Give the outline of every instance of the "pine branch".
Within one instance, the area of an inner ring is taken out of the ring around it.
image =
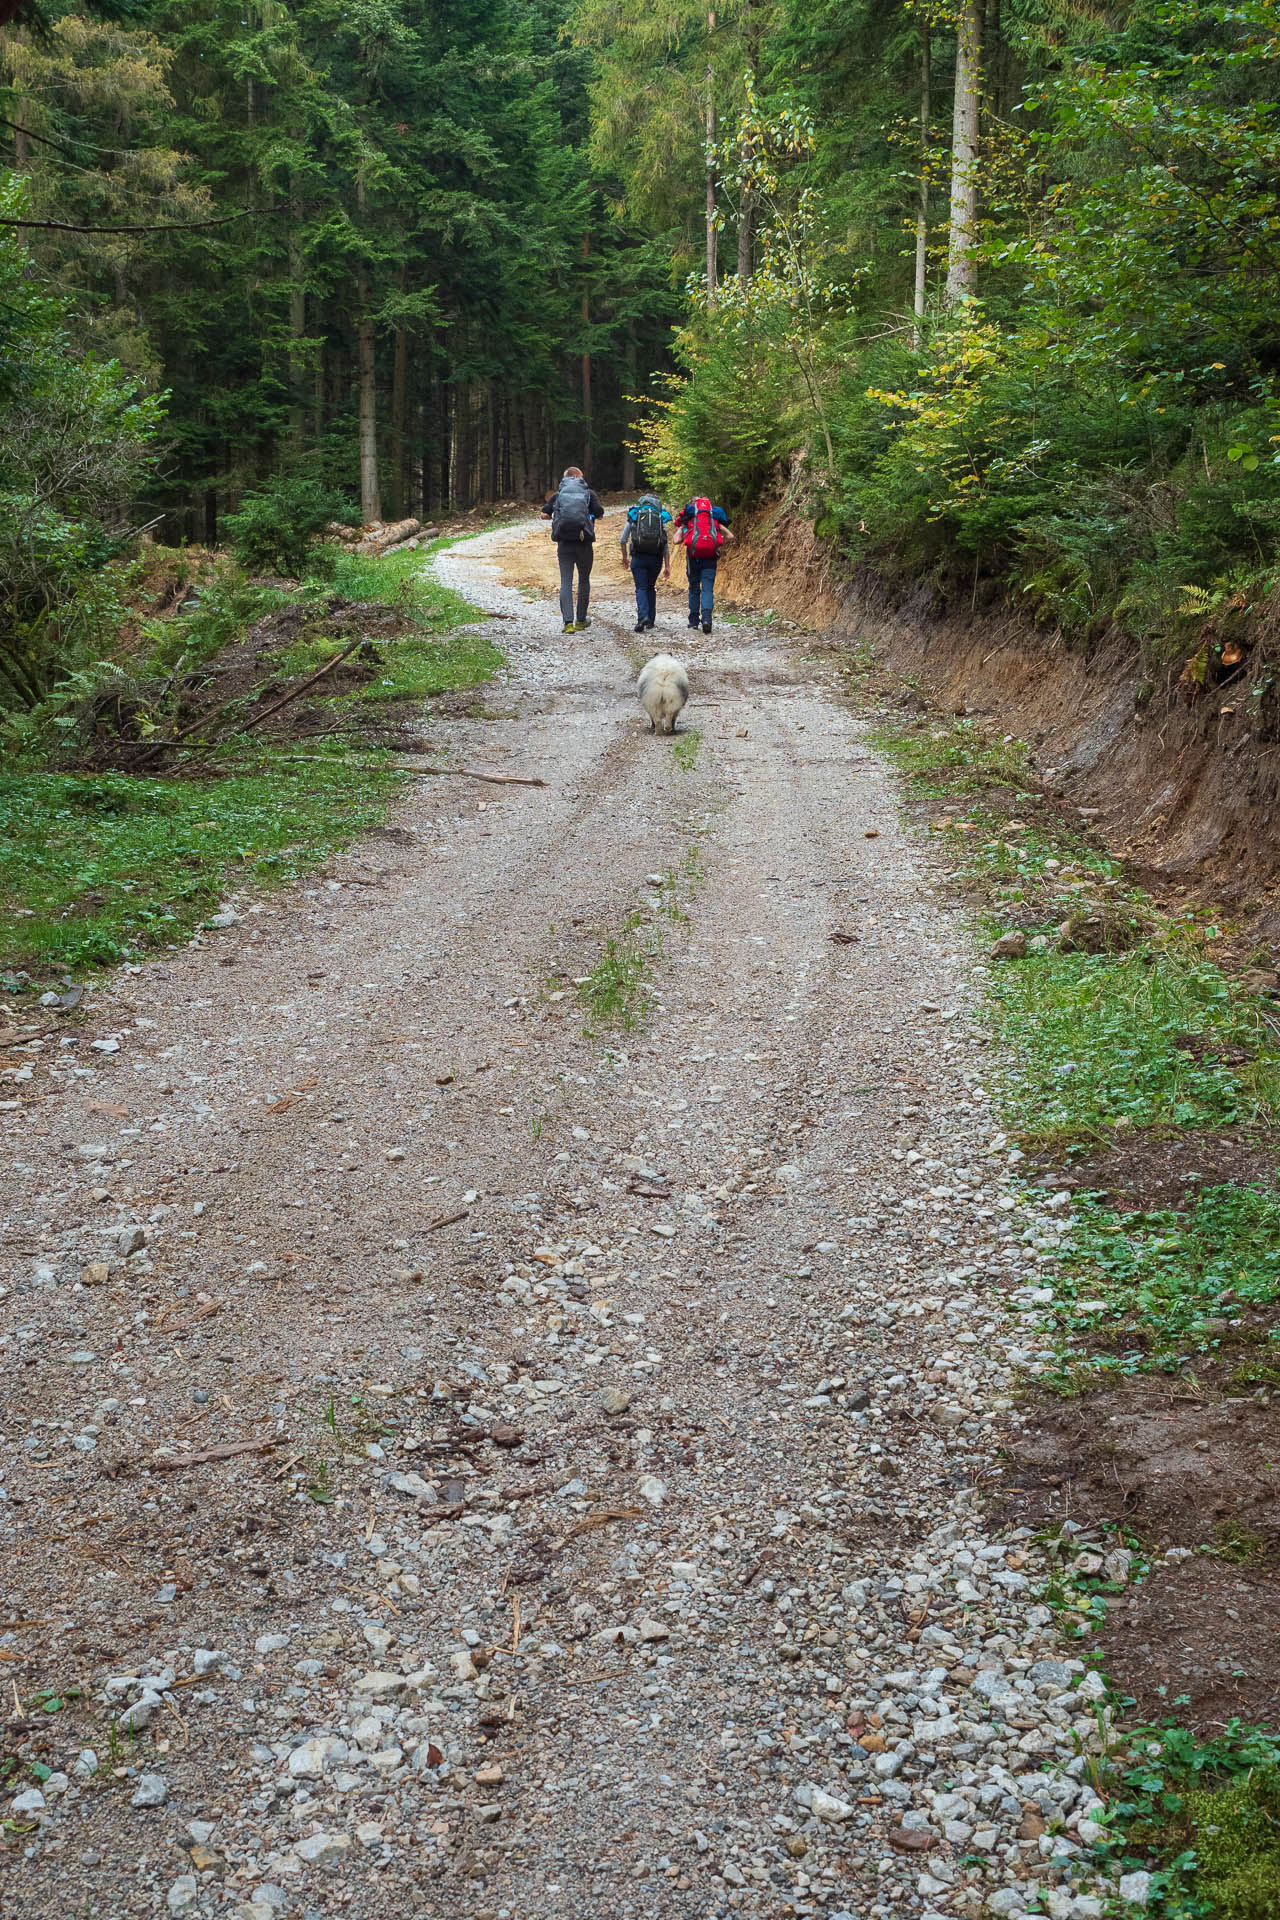
[[[250,210],[243,209],[227,215],[200,221],[118,226],[88,225],[0,216],[0,227],[51,230],[90,234],[131,234],[200,229],[222,225],[246,216]]]

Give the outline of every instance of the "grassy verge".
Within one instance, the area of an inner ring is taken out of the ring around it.
[[[1009,1060],[1003,1087],[1003,1117],[1019,1150],[1086,1167],[1090,1156],[1121,1145],[1132,1162],[1148,1147],[1231,1125],[1265,1135],[1280,1119],[1280,1064],[1275,1016],[1264,1001],[1238,990],[1214,957],[1222,930],[1204,913],[1166,914],[1126,881],[1121,865],[1084,843],[1028,785],[1023,751],[1014,741],[987,741],[971,720],[882,726],[874,740],[933,813],[927,828],[951,861],[950,876],[977,909],[987,938],[1022,941],[1016,956],[990,965],[988,991],[992,1020]],[[1178,1369],[1239,1347],[1271,1346],[1270,1310],[1280,1301],[1280,1198],[1265,1189],[1228,1183],[1201,1191],[1189,1209],[1123,1213],[1082,1188],[1057,1264],[1047,1274],[1061,1363],[1058,1386],[1073,1391],[1117,1372]]]
[[[987,739],[972,721],[927,721],[881,727],[875,744],[901,770],[957,886],[976,909],[987,938],[1014,940],[1016,957],[991,961],[987,977],[991,1018],[1008,1060],[1002,1093],[1009,1149],[1087,1171],[1091,1157],[1114,1149],[1128,1168],[1229,1125],[1264,1139],[1280,1111],[1280,1066],[1274,1015],[1265,1002],[1239,990],[1216,960],[1222,930],[1202,912],[1168,914],[1127,882],[1122,866],[1088,845],[1032,788],[1019,742]],[[1228,1391],[1276,1378],[1272,1325],[1280,1295],[1280,1193],[1228,1182],[1200,1188],[1179,1208],[1123,1212],[1101,1192],[1077,1191],[1061,1248],[1043,1275],[1061,1371],[1039,1383],[1069,1393],[1154,1368],[1218,1378]],[[1280,1736],[1236,1721],[1210,1740],[1174,1722],[1117,1734],[1088,1777],[1106,1803],[1093,1844],[1124,1888],[1115,1908],[1164,1920],[1267,1920],[1280,1912]],[[1044,1594],[1067,1634],[1083,1642],[1105,1622],[1108,1604],[1143,1576],[1142,1543],[1125,1533],[1133,1558],[1122,1582],[1109,1577],[1106,1522],[1103,1550],[1054,1576]],[[1076,1552],[1069,1536],[1052,1535],[1046,1545],[1067,1556]],[[1263,1544],[1251,1536],[1238,1544],[1240,1558]],[[1219,1552],[1232,1554],[1234,1542],[1221,1529]]]
[[[0,777],[0,967],[32,974],[36,986],[52,975],[109,965],[184,938],[208,916],[228,887],[271,885],[299,878],[380,819],[400,778],[386,753],[341,746],[341,760],[326,747],[295,760],[287,745],[234,735],[197,777],[29,771],[17,757]],[[130,639],[132,671],[155,675],[212,663],[258,619],[296,601],[322,609],[333,595],[399,616],[396,638],[375,637],[385,667],[339,700],[417,699],[476,684],[496,673],[504,658],[482,634],[455,631],[477,611],[423,574],[423,553],[378,558],[338,555],[332,578],[304,582],[298,593],[247,583],[228,567],[206,565],[177,611],[167,618],[140,617]],[[300,676],[339,650],[338,639],[307,639],[305,623],[290,653],[271,658],[270,669]]]
[[[475,620],[479,613],[460,595],[427,576],[422,551],[378,557],[338,554],[332,578],[317,590],[326,597],[332,591],[355,603],[391,607],[403,614],[408,630],[403,636],[375,640],[383,663],[373,678],[345,698],[365,701],[426,699],[448,691],[474,686],[494,676],[504,663],[504,656],[483,633],[457,631],[463,624]],[[311,672],[340,651],[339,640],[302,638],[278,659],[284,673],[300,676]],[[432,553],[450,543],[442,540],[428,549]]]
[[[173,944],[206,918],[228,886],[276,884],[298,878],[380,818],[398,777],[384,761],[370,755],[357,770],[315,764],[295,769],[265,753],[261,772],[188,782],[118,776],[32,775],[0,776],[0,964],[39,974],[113,964],[159,945]]]

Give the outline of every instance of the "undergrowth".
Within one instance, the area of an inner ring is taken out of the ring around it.
[[[1265,1730],[1232,1720],[1218,1739],[1202,1740],[1176,1724],[1138,1730],[1101,1763],[1097,1783],[1108,1802],[1109,1859],[1120,1872],[1150,1872],[1146,1911],[1160,1920],[1273,1920],[1280,1908],[1280,1738]]]
[[[47,737],[69,740],[78,700],[93,697],[86,685],[31,716],[26,734],[10,741],[10,771],[0,775],[0,964],[43,974],[107,965],[189,935],[230,885],[261,885],[298,878],[380,819],[400,777],[385,753],[342,746],[342,761],[323,750],[297,762],[285,746],[232,732],[197,777],[48,771]],[[103,663],[97,682],[152,680],[211,664],[257,620],[299,600],[322,614],[331,598],[400,614],[408,629],[400,639],[373,635],[384,663],[377,677],[323,704],[425,697],[487,680],[503,665],[503,656],[481,633],[455,631],[476,612],[458,595],[426,576],[422,551],[384,557],[337,554],[330,569],[293,590],[249,582],[231,565],[204,562],[173,613],[135,618],[127,663]],[[343,641],[302,637],[288,653],[271,658],[270,668],[299,678],[339,651]],[[174,575],[179,592],[186,586],[180,566]]]
[[[1002,1115],[1020,1150],[1074,1162],[1120,1143],[1139,1154],[1145,1139],[1168,1140],[1193,1129],[1273,1127],[1280,1116],[1280,1061],[1274,1016],[1262,1001],[1239,990],[1212,955],[1222,930],[1202,912],[1168,915],[1127,881],[1121,864],[1088,844],[1032,790],[1019,742],[989,739],[968,720],[882,726],[875,743],[908,777],[917,796],[942,806],[928,826],[953,863],[949,873],[975,905],[988,938],[1023,929],[1026,952],[987,968],[987,993],[993,1026],[1005,1050]],[[1048,1311],[1058,1333],[1060,1369],[1046,1384],[1072,1393],[1113,1373],[1180,1368],[1193,1358],[1260,1338],[1249,1313],[1280,1300],[1280,1198],[1262,1190],[1227,1184],[1202,1192],[1186,1212],[1119,1213],[1099,1195],[1078,1195],[1056,1266],[1045,1275],[1055,1295]]]

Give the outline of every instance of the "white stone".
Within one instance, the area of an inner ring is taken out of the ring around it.
[[[328,1832],[321,1831],[310,1835],[296,1843],[294,1850],[299,1860],[309,1865],[321,1865],[330,1864],[342,1859],[350,1849],[350,1836],[344,1833]]]
[[[1144,1870],[1138,1870],[1121,1876],[1118,1883],[1118,1893],[1121,1900],[1135,1906],[1146,1908],[1150,1894],[1151,1874]]]

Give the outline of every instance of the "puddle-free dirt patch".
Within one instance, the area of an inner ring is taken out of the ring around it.
[[[1059,1527],[1066,1519],[1094,1525],[1106,1519],[1126,1522],[1150,1545],[1214,1546],[1225,1529],[1245,1529],[1263,1542],[1280,1543],[1280,1404],[1272,1396],[1196,1394],[1184,1377],[1141,1375],[1072,1400],[1047,1402],[1038,1410],[1036,1425],[1013,1442],[1006,1496],[1028,1525]]]
[[[1176,1712],[1203,1731],[1217,1732],[1233,1713],[1251,1720],[1273,1719],[1280,1682],[1280,1404],[1274,1398],[1192,1391],[1185,1379],[1140,1376],[1066,1402],[1046,1402],[1038,1406],[1036,1424],[1011,1443],[1008,1477],[1000,1493],[1011,1521],[1054,1531],[1071,1520],[1091,1534],[1108,1521],[1124,1526],[1150,1551],[1172,1547],[1201,1549],[1182,1564],[1156,1566],[1145,1580],[1108,1606],[1107,1624],[1093,1644],[1102,1646],[1107,1670],[1121,1691],[1133,1697],[1139,1718],[1162,1718],[1184,1694],[1192,1703]]]
[[[1105,1194],[1119,1209],[1151,1211],[1189,1208],[1202,1190],[1230,1184],[1274,1191],[1280,1182],[1280,1132],[1249,1132],[1231,1127],[1214,1130],[1188,1130],[1167,1138],[1145,1134],[1073,1163],[1061,1184]]]
[[[1163,1567],[1109,1609],[1107,1623],[1094,1642],[1103,1648],[1105,1668],[1118,1689],[1133,1700],[1132,1717],[1157,1723],[1172,1715],[1204,1737],[1220,1735],[1230,1718],[1274,1724],[1280,1715],[1280,1563],[1270,1554],[1263,1561],[1241,1564],[1201,1556],[1177,1566]]]

